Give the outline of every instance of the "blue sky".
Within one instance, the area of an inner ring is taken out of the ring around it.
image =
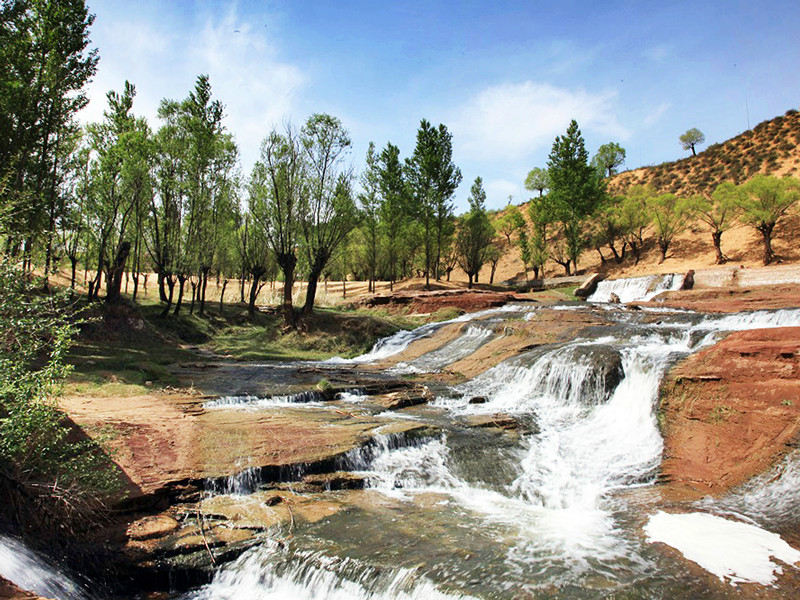
[[[571,118],[577,119],[592,155],[601,144],[614,140],[627,149],[627,169],[684,157],[677,136],[694,126],[705,132],[707,144],[722,141],[800,104],[800,1],[675,1],[447,2],[313,1],[236,2],[141,0],[134,5],[111,0],[87,0],[96,18],[91,37],[102,58],[82,120],[98,120],[105,107],[105,93],[129,80],[138,87],[134,110],[157,127],[156,110],[161,98],[183,99],[200,73],[209,73],[214,94],[226,105],[226,124],[239,143],[243,173],[247,175],[258,155],[260,142],[272,127],[288,120],[299,126],[313,112],[327,112],[340,118],[353,137],[352,163],[361,170],[370,139],[380,148],[392,141],[406,157],[412,152],[419,119],[445,124],[453,134],[454,158],[465,177],[457,193],[457,212],[463,211],[473,178],[483,176],[489,208],[503,207],[511,194],[517,203],[529,197],[522,184],[529,168],[545,166],[554,136],[564,132]]]

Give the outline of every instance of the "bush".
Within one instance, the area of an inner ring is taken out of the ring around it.
[[[31,517],[45,521],[49,519],[63,528],[75,523],[100,506],[100,499],[115,488],[116,474],[102,450],[69,422],[57,407],[56,399],[69,368],[63,360],[76,329],[73,311],[66,295],[45,293],[17,269],[4,260],[0,264],[0,476],[7,490],[12,488],[22,499],[0,498],[1,509],[16,512],[5,516],[13,522],[19,522]]]

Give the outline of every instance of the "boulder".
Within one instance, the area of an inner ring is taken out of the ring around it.
[[[574,295],[578,298],[585,300],[596,290],[598,284],[604,277],[598,273],[593,273],[584,281],[582,285],[575,290]]]
[[[616,293],[612,292],[611,292],[609,296],[609,298],[608,302],[614,304],[618,304],[622,303],[620,298]]]
[[[608,399],[624,377],[624,372],[622,364],[622,358],[619,352],[611,346],[599,345],[587,345],[574,348],[574,356],[577,361],[588,363],[592,371],[592,375],[582,382],[585,389],[580,392],[583,397],[589,397],[595,390],[599,390],[600,396],[595,399],[602,402]]]
[[[695,281],[695,270],[690,270],[685,274],[681,289],[682,290],[689,290],[693,289]]]

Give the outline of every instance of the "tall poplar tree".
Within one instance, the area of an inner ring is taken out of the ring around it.
[[[550,192],[547,197],[553,220],[561,223],[567,257],[577,272],[577,262],[586,244],[586,235],[587,221],[601,201],[605,194],[602,182],[595,169],[588,164],[588,154],[585,147],[585,143],[576,121],[572,120],[565,134],[555,138],[548,161],[548,172]]]

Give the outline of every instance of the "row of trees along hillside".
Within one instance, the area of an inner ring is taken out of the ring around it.
[[[315,113],[298,129],[289,124],[266,133],[258,161],[249,175],[240,173],[236,141],[226,128],[224,105],[214,97],[208,76],[202,74],[184,100],[162,99],[155,124],[135,114],[136,86],[126,81],[122,90],[109,92],[102,121],[80,127],[75,115],[87,103],[83,88],[96,71],[98,52],[88,49],[88,32],[93,20],[82,1],[28,1],[2,4],[2,146],[0,152],[1,239],[3,255],[22,264],[25,273],[42,267],[45,283],[61,264],[69,262],[73,289],[81,266],[89,301],[120,302],[123,282],[132,278],[134,302],[149,273],[155,272],[163,316],[181,311],[188,296],[189,312],[205,313],[209,277],[222,281],[222,298],[229,280],[238,278],[240,300],[244,302],[248,283],[250,312],[254,311],[258,294],[266,281],[283,280],[283,322],[292,328],[311,317],[320,279],[368,279],[371,291],[377,279],[393,281],[413,275],[439,280],[459,265],[473,278],[496,249],[488,247],[493,234],[485,208],[485,194],[479,177],[473,186],[469,214],[455,218],[453,196],[463,176],[452,160],[452,136],[446,127],[421,120],[413,153],[405,159],[391,142],[379,151],[371,143],[360,178],[350,163],[351,137],[338,118]],[[299,277],[307,281],[305,303],[299,312],[293,307],[292,286]]]
[[[723,181],[702,193],[686,193],[691,187],[682,188],[679,194],[661,191],[651,184],[636,184],[624,188],[616,184],[621,176],[614,177],[614,171],[624,161],[625,151],[616,143],[604,144],[590,162],[577,122],[572,121],[565,135],[555,138],[546,169],[533,168],[526,179],[526,188],[538,194],[529,201],[525,212],[510,204],[495,222],[498,231],[517,246],[526,271],[530,268],[537,279],[549,259],[562,266],[567,275],[577,269],[578,259],[585,250],[594,248],[603,264],[611,260],[620,265],[629,256],[636,265],[649,237],[657,244],[663,263],[675,238],[692,226],[704,226],[710,232],[718,264],[726,261],[720,242],[723,233],[737,222],[754,228],[762,238],[763,264],[773,262],[772,236],[782,220],[795,208],[800,197],[800,181],[792,176],[778,177],[760,173],[739,184]]]

